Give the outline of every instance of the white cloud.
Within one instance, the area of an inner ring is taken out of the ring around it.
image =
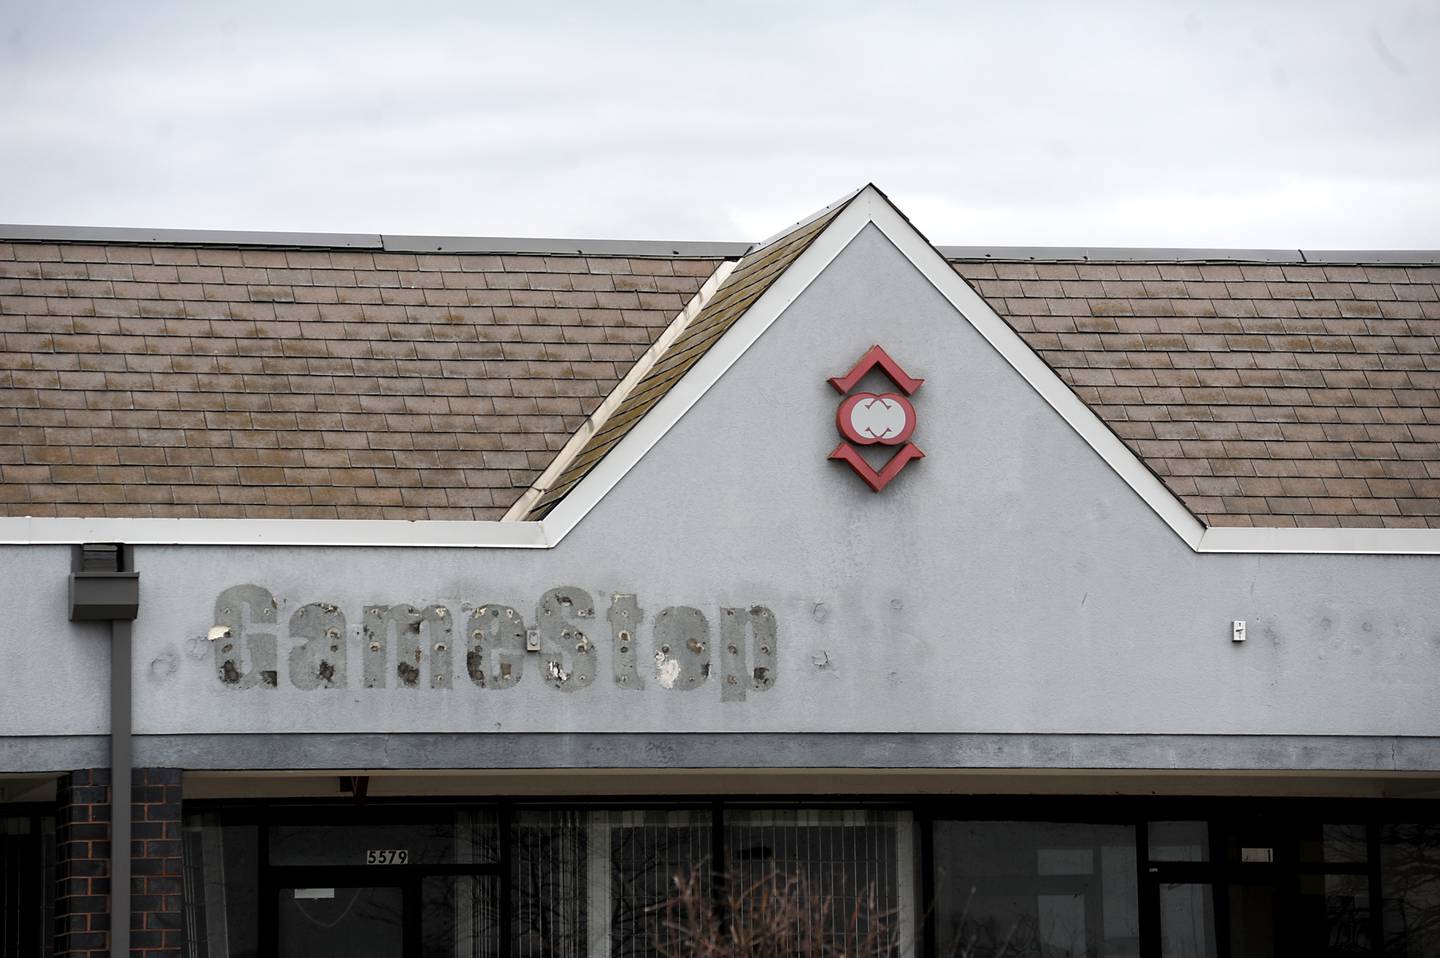
[[[1141,3],[872,4],[826,3],[481,5],[12,3],[0,48],[0,220],[124,225],[489,234],[758,238],[868,180],[883,186],[937,243],[1010,244],[1440,247],[1436,194],[1440,186],[1440,10],[1408,3]]]

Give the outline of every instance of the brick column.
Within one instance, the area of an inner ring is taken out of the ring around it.
[[[55,958],[99,958],[108,954],[110,863],[110,769],[102,768],[76,771],[60,778],[57,788],[55,932]]]
[[[63,776],[57,787],[55,958],[102,958],[109,955],[109,927],[111,778],[109,769],[85,769]],[[178,958],[183,950],[183,909],[181,811],[181,770],[149,768],[133,771],[131,814],[132,827],[131,958]]]
[[[134,770],[132,786],[132,877],[131,958],[179,958],[183,948],[183,901],[181,791],[182,773],[180,769],[147,768]]]

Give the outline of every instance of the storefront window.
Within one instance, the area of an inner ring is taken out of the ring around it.
[[[516,819],[512,835],[514,905],[512,923],[515,954],[527,958],[584,958],[588,947],[587,917],[591,909],[588,859],[591,845],[586,812],[571,810],[520,813]]]
[[[739,810],[725,813],[726,853],[731,896],[742,911],[761,909],[774,892],[764,886],[769,879],[792,883],[799,900],[824,913],[824,931],[842,954],[910,954],[913,950],[915,885],[913,841],[909,815],[877,810]]]
[[[1162,883],[1159,887],[1159,916],[1162,958],[1217,958],[1214,911],[1213,886],[1207,883]]]
[[[256,826],[226,824],[220,814],[206,813],[186,817],[184,827],[184,890],[187,955],[191,958],[254,958],[260,954],[257,931],[259,908],[258,830]]]
[[[1386,958],[1428,958],[1440,954],[1440,825],[1428,824],[1400,825],[1384,825],[1381,832],[1382,909]]]
[[[1300,892],[1296,925],[1309,954],[1332,956],[1372,954],[1372,934],[1369,878],[1364,874],[1303,874],[1299,876]]]
[[[1115,957],[1139,955],[1139,924],[1134,830],[1131,826],[1029,822],[941,822],[935,823],[936,921],[940,954],[990,958],[1017,958],[1022,955]]]
[[[1368,858],[1367,828],[1362,824],[1333,824],[1313,825],[1303,824],[1297,827],[1299,838],[1298,844],[1300,861],[1305,864],[1364,864]]]
[[[1158,862],[1201,862],[1210,860],[1208,823],[1201,821],[1155,821],[1148,824],[1149,861]]]
[[[491,875],[433,875],[421,879],[421,958],[495,958],[501,953],[499,877]]]
[[[709,811],[653,810],[583,812],[574,810],[519,812],[513,830],[514,919],[513,932],[517,955],[568,958],[634,958],[656,954],[658,943],[671,933],[660,907],[676,893],[677,884],[696,874],[701,888],[708,888],[711,833]]]
[[[53,895],[55,884],[55,850],[54,819],[48,816],[22,815],[0,815],[0,951],[18,958],[46,958],[53,953],[52,934]]]
[[[712,827],[709,811],[651,811],[593,813],[592,828],[608,837],[610,864],[608,871],[596,867],[597,876],[608,875],[608,893],[596,896],[609,902],[609,958],[645,958],[655,954],[659,945],[674,945],[674,934],[660,908],[677,894],[678,884],[693,878],[697,891],[707,895],[711,887]],[[598,957],[599,941],[591,952]]]
[[[672,906],[687,886],[710,929],[744,928],[770,906],[747,892],[792,888],[822,917],[808,926],[826,938],[826,949],[857,956],[953,958],[1135,958],[1141,953],[1141,921],[1161,957],[1224,954],[1375,955],[1421,958],[1440,955],[1440,825],[1330,824],[1278,817],[1122,824],[941,819],[926,828],[932,846],[921,850],[908,810],[708,804],[611,809],[380,801],[364,804],[198,807],[184,821],[185,952],[193,958],[326,954],[354,939],[376,947],[402,933],[405,954],[453,958],[642,958],[691,952],[694,927]],[[0,817],[5,887],[37,890],[53,887],[53,841],[41,817]],[[931,859],[934,900],[921,909],[917,861]],[[43,957],[50,937],[36,933],[5,952]],[[17,922],[7,905],[3,930],[13,938],[47,926]],[[934,948],[925,952],[914,934],[925,916],[933,916]],[[1137,863],[1137,835],[1148,834],[1153,859]]]

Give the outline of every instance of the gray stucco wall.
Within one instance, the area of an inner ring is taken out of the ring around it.
[[[554,551],[151,547],[136,549],[144,594],[136,632],[136,731],[159,742],[195,736],[186,754],[231,749],[239,736],[296,733],[649,733],[830,733],[959,736],[976,746],[935,762],[972,762],[979,737],[1188,736],[1427,737],[1440,735],[1440,561],[1415,557],[1194,555],[875,230],[868,229]],[[0,735],[96,735],[107,729],[104,633],[64,622],[65,548],[12,548],[0,553],[0,575],[13,586],[0,675]],[[548,685],[533,652],[513,688],[476,687],[465,669],[467,604],[509,604],[533,627],[542,593],[559,585],[586,589],[598,606],[584,630],[598,652],[593,685],[566,691]],[[913,438],[927,454],[878,496],[827,455],[835,445],[836,393],[827,385],[876,341],[925,384],[913,399],[920,423]],[[452,688],[432,688],[426,660],[417,688],[398,688],[392,658],[385,688],[362,688],[365,605],[445,605],[457,627],[450,640]],[[220,681],[209,631],[219,594],[240,583],[268,588],[279,602],[277,687],[235,688]],[[345,619],[345,688],[298,689],[287,674],[287,621],[305,603],[333,603]],[[779,632],[773,686],[725,701],[720,610],[770,609]],[[661,688],[653,659],[657,615],[668,606],[694,606],[708,619],[712,674],[695,688]],[[616,684],[607,611],[612,593],[635,593],[645,617],[634,639],[643,690]],[[417,748],[393,765],[455,765],[448,750]],[[1104,766],[1154,763],[1143,749],[1112,749]],[[235,766],[267,764],[260,748],[228,752]],[[1249,620],[1249,642],[1230,642],[1230,620]],[[1086,764],[1068,745],[1063,763]],[[1047,765],[1044,748],[1024,760]]]

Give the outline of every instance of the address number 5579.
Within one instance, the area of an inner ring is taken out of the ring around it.
[[[402,849],[372,849],[366,851],[366,865],[404,865],[408,863],[408,850]]]

